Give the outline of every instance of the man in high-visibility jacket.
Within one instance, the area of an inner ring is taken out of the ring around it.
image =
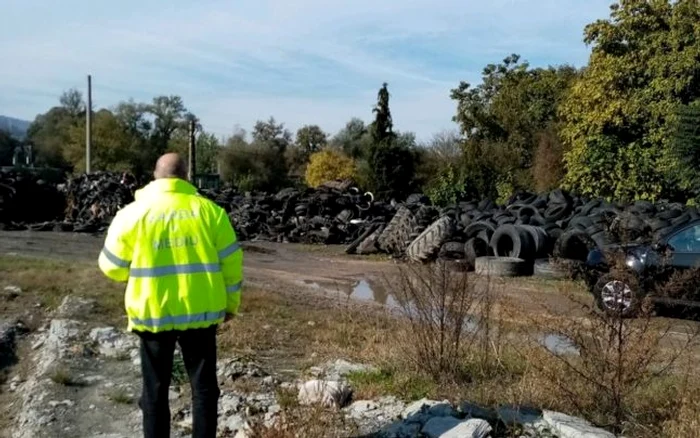
[[[234,316],[239,309],[242,281],[242,250],[226,212],[214,203],[197,194],[196,188],[186,181],[186,164],[177,154],[166,154],[158,160],[154,174],[155,180],[136,192],[135,201],[119,211],[110,225],[98,263],[104,274],[112,280],[126,282],[125,303],[129,329],[139,335],[143,389],[139,405],[143,413],[144,437],[149,438],[170,437],[169,389],[175,345],[179,343],[192,388],[193,422],[193,437],[216,437],[219,390],[216,372],[216,331],[218,325]]]

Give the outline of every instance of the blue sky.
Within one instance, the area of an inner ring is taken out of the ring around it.
[[[73,87],[85,90],[86,74],[92,74],[94,107],[110,107],[123,100],[150,101],[155,94],[181,94],[189,110],[198,115],[206,129],[224,137],[238,126],[249,130],[256,120],[273,116],[293,131],[304,124],[316,124],[333,134],[354,116],[370,121],[377,90],[385,80],[392,95],[391,107],[396,129],[413,131],[425,141],[438,131],[457,128],[451,120],[456,107],[448,94],[462,80],[478,84],[482,68],[515,52],[536,67],[566,63],[580,66],[586,63],[589,51],[582,41],[584,25],[609,14],[610,0],[237,0],[156,0],[0,0],[0,114],[32,120],[55,104],[63,90]]]

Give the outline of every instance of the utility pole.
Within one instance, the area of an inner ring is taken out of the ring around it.
[[[85,170],[88,175],[91,171],[91,159],[92,137],[92,86],[91,75],[87,75],[88,85],[87,96],[86,119],[86,161]]]
[[[195,183],[194,179],[196,175],[196,157],[195,134],[195,120],[191,120],[189,124],[189,161],[188,178],[190,182]]]

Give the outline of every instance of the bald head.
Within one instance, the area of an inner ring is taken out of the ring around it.
[[[187,166],[185,160],[182,159],[178,153],[169,153],[162,156],[158,159],[154,173],[154,179],[173,178],[187,179]]]

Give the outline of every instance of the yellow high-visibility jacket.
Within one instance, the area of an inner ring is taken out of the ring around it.
[[[120,210],[110,225],[98,263],[103,273],[112,280],[127,283],[125,294],[125,306],[128,319],[128,330],[156,332],[202,328],[221,323],[226,313],[236,314],[240,304],[243,254],[235,232],[225,211],[214,203],[198,194],[195,187],[180,178],[157,179],[135,193],[135,201]]]

